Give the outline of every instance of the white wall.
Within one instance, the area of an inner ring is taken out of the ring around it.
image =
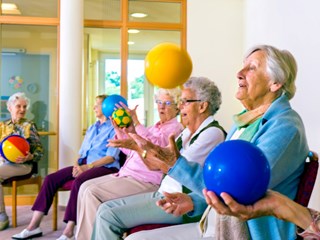
[[[307,0],[303,2],[296,0],[247,0],[246,13],[246,45],[250,46],[257,43],[267,43],[292,52],[298,63],[297,90],[296,95],[292,101],[292,106],[301,116],[304,122],[310,149],[319,152],[320,140],[320,126],[318,123],[320,116],[320,97],[319,93],[320,83],[317,79],[320,75],[320,34],[319,30],[320,24],[320,14],[319,16],[320,2],[317,0]],[[318,174],[318,178],[313,196],[309,205],[312,207],[320,210],[320,177]]]
[[[243,2],[238,0],[188,0],[187,43],[187,49],[193,61],[193,71],[192,75],[197,76],[205,76],[214,81],[222,92],[222,105],[216,117],[219,122],[225,127],[227,132],[232,125],[232,115],[241,111],[242,107],[238,100],[234,96],[236,91],[237,83],[236,74],[242,65],[244,38],[244,33],[243,28],[244,24],[243,7]]]
[[[320,126],[317,122],[320,117],[320,97],[318,93],[320,86],[320,81],[316,81],[320,74],[320,16],[318,12],[320,8],[320,2],[316,0],[307,0],[303,2],[295,0],[193,0],[188,0],[188,50],[194,62],[194,75],[204,75],[209,77],[217,83],[223,93],[223,105],[217,117],[222,124],[228,128],[231,124],[231,115],[237,112],[241,108],[234,96],[236,84],[235,74],[242,64],[243,53],[249,47],[255,44],[270,44],[282,49],[286,49],[293,53],[298,63],[297,90],[296,96],[291,102],[293,107],[301,116],[305,125],[310,148],[319,153],[320,139]],[[309,206],[316,209],[320,210],[320,173]]]

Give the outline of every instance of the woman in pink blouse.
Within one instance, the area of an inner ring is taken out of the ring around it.
[[[78,216],[76,238],[78,240],[85,240],[90,239],[97,210],[100,204],[106,201],[139,193],[151,192],[157,190],[162,177],[162,171],[151,171],[143,162],[139,154],[132,150],[122,149],[127,156],[127,160],[117,174],[96,178],[92,181],[87,181],[80,189],[78,196],[79,197],[77,216]],[[184,128],[178,121],[176,117],[180,113],[177,105],[181,92],[180,87],[173,89],[159,89],[155,96],[155,100],[157,107],[160,120],[154,125],[150,127],[144,127],[139,121],[136,112],[136,107],[133,109],[127,109],[132,117],[133,123],[127,130],[131,132],[136,132],[158,145],[165,146],[168,144],[168,138],[170,134],[174,134],[176,138]],[[117,138],[123,138],[122,132],[119,128],[115,127]]]

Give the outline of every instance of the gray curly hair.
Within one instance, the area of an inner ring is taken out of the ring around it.
[[[219,109],[222,102],[221,92],[220,91],[214,82],[209,79],[205,77],[191,77],[183,86],[185,87],[183,88],[188,88],[195,92],[197,99],[200,99],[201,101],[205,101],[209,103],[209,111],[211,115],[214,115]]]

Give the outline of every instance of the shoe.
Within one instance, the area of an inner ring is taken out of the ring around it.
[[[5,220],[0,222],[0,231],[4,230],[5,229],[9,226],[9,220],[7,219]]]
[[[26,229],[25,229],[21,232],[12,236],[12,239],[17,239],[22,240],[29,239],[37,237],[41,237],[42,236],[42,232],[40,228],[39,227],[35,229],[30,231]]]
[[[75,237],[73,236],[69,238],[65,235],[61,235],[58,239],[55,240],[75,240]]]

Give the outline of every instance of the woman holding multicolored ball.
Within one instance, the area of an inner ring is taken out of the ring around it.
[[[7,108],[10,113],[11,118],[3,122],[0,122],[0,141],[3,141],[7,137],[11,135],[18,135],[22,137],[27,140],[30,146],[30,150],[26,152],[22,155],[17,157],[11,161],[5,160],[4,156],[0,156],[0,183],[3,181],[14,176],[26,175],[31,172],[33,164],[31,163],[39,161],[43,155],[43,150],[37,130],[35,124],[25,118],[26,113],[30,105],[30,100],[21,92],[17,92],[10,97],[7,102]],[[9,220],[5,210],[3,188],[1,184],[0,185],[0,231],[8,227],[9,225]]]

